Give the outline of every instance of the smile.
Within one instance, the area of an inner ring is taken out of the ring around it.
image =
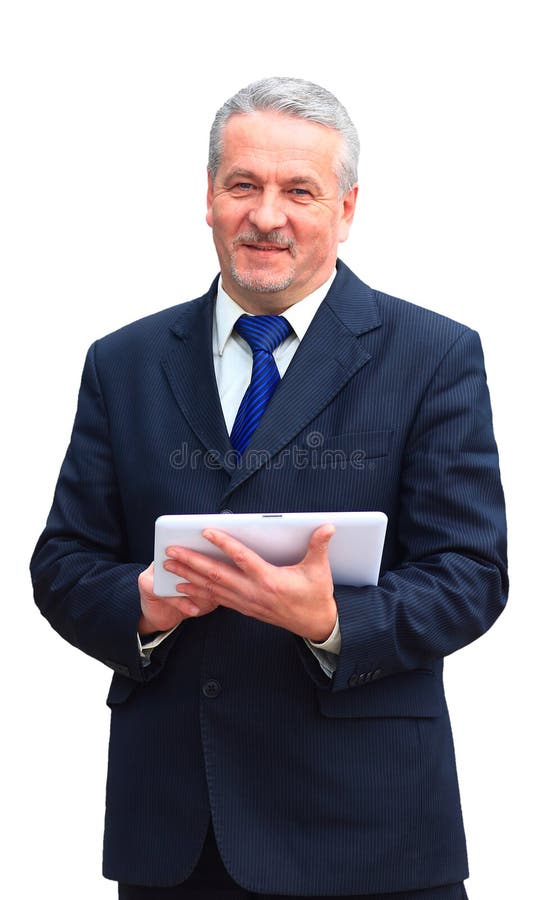
[[[264,252],[284,252],[290,248],[284,246],[266,245],[246,244],[242,244],[245,248],[253,251]]]

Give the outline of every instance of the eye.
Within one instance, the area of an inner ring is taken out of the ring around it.
[[[298,188],[292,188],[290,192],[296,195],[297,196],[309,196],[310,192],[306,189]]]
[[[253,185],[250,183],[245,182],[241,182],[234,185],[235,189],[241,190],[244,191],[248,191],[252,189]]]

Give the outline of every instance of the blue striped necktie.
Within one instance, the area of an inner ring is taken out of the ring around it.
[[[250,383],[239,407],[231,433],[231,441],[233,448],[242,454],[247,446],[256,427],[280,379],[279,373],[272,353],[291,332],[291,325],[282,316],[266,315],[252,316],[242,315],[234,325],[234,330],[244,338],[253,351],[253,365]]]

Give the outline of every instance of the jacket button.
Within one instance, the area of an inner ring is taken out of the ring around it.
[[[221,684],[217,680],[213,679],[208,679],[204,684],[202,688],[203,694],[208,698],[212,699],[218,696],[221,691]]]
[[[222,514],[233,514],[233,511],[229,508],[224,508],[220,510],[221,515]]]

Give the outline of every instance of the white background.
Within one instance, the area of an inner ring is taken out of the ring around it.
[[[196,3],[168,0],[79,0],[39,2],[3,2],[0,23],[1,142],[2,368],[4,577],[2,752],[3,861],[0,872],[4,897],[114,898],[117,889],[100,875],[108,716],[104,701],[111,672],[58,639],[34,607],[27,570],[29,555],[44,523],[71,426],[84,353],[91,341],[128,321],[203,293],[217,271],[204,212],[207,135],[214,112],[225,98],[252,79],[271,74],[293,74],[325,84],[345,103],[360,131],[362,145],[359,216],[341,256],[368,283],[466,322],[480,331],[484,345],[509,512],[512,586],[510,606],[489,634],[447,661],[447,685],[455,736],[472,872],[468,887],[471,900],[532,900],[542,891],[542,744],[538,727],[542,709],[540,541],[542,496],[541,389],[541,280],[536,261],[542,252],[541,34],[535,2],[380,2]]]

